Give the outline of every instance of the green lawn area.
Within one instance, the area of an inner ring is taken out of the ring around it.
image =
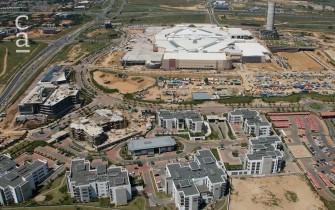
[[[25,152],[32,153],[35,148],[39,146],[45,146],[48,144],[44,141],[35,141],[31,142],[27,141],[23,141],[23,142],[15,146],[8,151],[7,152],[12,155],[10,156],[13,158],[15,158],[19,156]]]
[[[75,46],[78,46],[76,52],[75,51],[75,56],[70,59],[74,61],[76,60],[83,56],[85,54],[87,55],[93,52],[106,46],[107,46],[107,43],[102,42],[96,43],[87,43],[83,42],[85,43],[79,43],[67,45],[58,53],[56,55],[51,62],[52,63],[56,63],[69,60],[70,58],[70,53]]]
[[[284,97],[278,96],[270,97],[261,99],[265,102],[272,103],[281,101],[295,103],[299,101],[303,98],[309,97],[313,99],[322,101],[327,102],[335,102],[335,95],[321,95],[317,93],[311,93],[305,94],[301,93],[298,93],[287,96],[282,96]]]
[[[9,81],[13,74],[14,74],[25,64],[30,60],[36,56],[40,51],[47,47],[47,44],[42,42],[38,42],[35,44],[31,44],[30,47],[31,52],[29,53],[15,53],[18,48],[15,41],[5,41],[0,43],[0,51],[1,49],[0,56],[0,70],[1,73],[3,70],[3,63],[5,54],[3,50],[8,49],[7,66],[6,73],[5,71],[4,75],[0,76],[0,85],[4,85]]]
[[[322,105],[317,103],[314,103],[310,105],[311,108],[316,110],[320,110],[324,107]]]
[[[141,197],[137,197],[127,205],[125,206],[119,207],[120,209],[133,210],[144,210],[145,208],[146,202],[145,198]]]
[[[218,161],[220,161],[220,158],[217,148],[214,148],[210,149],[214,156],[217,160]]]

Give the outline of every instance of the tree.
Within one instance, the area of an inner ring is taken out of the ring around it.
[[[208,85],[209,85],[209,79],[206,77],[204,80],[205,84]]]

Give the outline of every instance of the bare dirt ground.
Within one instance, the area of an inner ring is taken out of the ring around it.
[[[325,52],[334,60],[335,60],[335,51],[333,50],[326,50]]]
[[[91,32],[86,35],[88,38],[91,38],[97,35],[106,34],[109,32],[107,29],[99,29],[95,30]]]
[[[121,66],[120,59],[123,57],[124,53],[120,51],[117,51],[110,54],[105,55],[101,57],[96,61],[94,65],[97,66],[110,67],[115,66],[119,67]]]
[[[160,7],[167,9],[185,10],[192,11],[204,11],[206,10],[205,5],[201,4],[196,4],[198,5],[183,7],[176,7],[165,5],[160,5]]]
[[[283,71],[283,69],[279,67],[272,63],[246,63],[248,64],[243,64],[245,69],[251,71],[259,72],[261,70],[274,71]]]
[[[145,32],[144,31],[144,29],[128,29],[127,32],[129,34],[137,34]]]
[[[322,71],[323,69],[323,67],[321,66],[311,58],[309,56],[302,52],[291,53],[283,52],[279,52],[278,55],[288,59],[288,62],[292,69],[298,71]]]
[[[99,83],[99,84],[111,89],[115,88],[119,90],[122,93],[133,93],[138,91],[142,89],[145,89],[155,84],[156,80],[154,78],[146,76],[128,76],[130,77],[124,79],[122,78],[118,78],[114,75],[116,74],[101,72],[102,71],[98,71],[94,72],[94,77],[95,81]]]
[[[289,176],[279,176],[255,178],[244,178],[246,179],[234,178],[232,181],[233,190],[231,196],[231,202],[230,209],[235,210],[247,209],[250,210],[280,210],[284,209],[295,210],[325,210],[326,208],[318,196],[309,186],[306,182],[307,181],[305,177],[301,175],[291,175]]]

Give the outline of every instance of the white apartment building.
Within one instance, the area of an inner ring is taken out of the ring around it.
[[[112,166],[107,169],[105,165],[99,164],[94,168],[91,168],[91,165],[89,161],[84,159],[76,159],[72,160],[70,170],[66,174],[67,183],[68,191],[77,201],[82,202],[89,202],[91,199],[96,198],[109,197],[111,203],[115,203],[115,205],[123,205],[128,203],[128,201],[132,199],[131,186],[129,180],[128,171],[120,166]]]
[[[161,110],[157,112],[157,117],[159,126],[166,129],[187,130],[193,133],[196,133],[203,132],[205,128],[204,122],[200,114],[194,111],[187,111],[171,112],[167,110]]]
[[[206,149],[198,151],[194,156],[193,160],[187,166],[183,166],[179,163],[173,163],[166,165],[166,175],[165,190],[167,194],[171,194],[178,209],[181,210],[198,210],[200,205],[204,203],[209,203],[224,197],[227,185],[227,175],[223,165],[215,159],[211,151]]]
[[[277,136],[266,136],[264,137],[257,137],[249,139],[248,152],[245,156],[244,163],[244,170],[247,170],[247,174],[268,174],[277,173],[281,171],[285,163],[284,159],[284,153],[281,139]]]
[[[228,113],[228,122],[232,124],[242,124],[243,131],[248,134],[258,136],[269,136],[271,133],[271,125],[269,122],[265,121],[262,120],[258,112],[254,110],[244,109],[236,109],[233,111]]]
[[[38,183],[40,183],[47,177],[48,173],[47,161],[38,160],[31,163],[26,163],[18,168],[15,162],[8,156],[4,155],[0,155],[0,205],[7,205],[13,203],[19,203],[29,199],[33,196],[33,193],[36,188]]]

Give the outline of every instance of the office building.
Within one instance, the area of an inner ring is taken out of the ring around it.
[[[161,110],[157,112],[158,126],[166,129],[187,130],[192,133],[197,133],[202,132],[207,129],[206,128],[203,119],[200,114],[194,111],[185,111],[171,112],[167,110]]]
[[[132,199],[131,186],[129,180],[128,170],[120,166],[112,166],[108,168],[103,164],[96,164],[95,168],[92,168],[91,164],[88,160],[82,159],[74,159],[71,163],[70,171],[66,172],[67,187],[71,197],[73,197],[79,202],[88,202],[92,199],[99,198],[110,198],[110,203],[114,203],[116,205],[123,205],[128,203],[128,201]]]
[[[264,137],[257,137],[249,139],[248,152],[245,156],[244,165],[244,170],[247,170],[247,174],[269,174],[276,173],[280,172],[285,165],[285,161],[283,160],[284,156],[283,146],[280,137],[276,136],[266,136]]]
[[[206,150],[197,151],[192,160],[187,166],[182,166],[181,163],[171,163],[166,166],[166,175],[165,190],[167,194],[171,194],[176,205],[179,210],[197,210],[201,204],[210,203],[218,199],[223,198],[227,189],[227,175],[223,165],[217,161],[211,151],[206,149]]]
[[[262,120],[258,112],[254,110],[244,109],[236,109],[233,111],[228,113],[228,122],[232,124],[242,124],[243,131],[248,134],[258,136],[269,136],[271,133],[271,125],[269,122],[265,121]]]

